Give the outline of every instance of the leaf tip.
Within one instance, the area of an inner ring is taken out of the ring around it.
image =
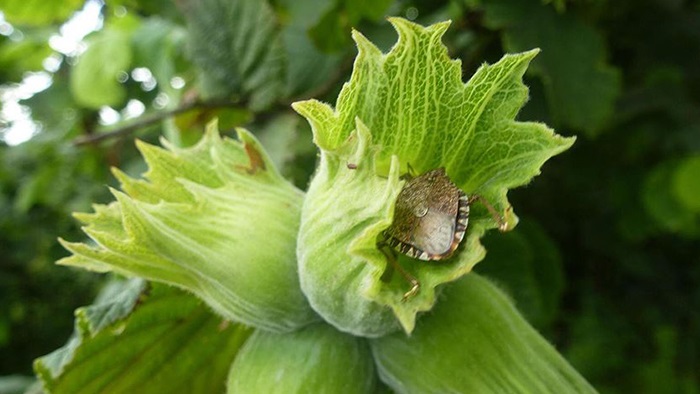
[[[114,196],[121,209],[123,219],[130,216],[129,213],[138,212],[139,210],[137,206],[136,202],[134,202],[130,196],[123,192],[114,188],[110,187],[109,189],[110,193]]]
[[[528,51],[522,52],[522,55],[529,60],[533,59],[536,56],[541,52],[541,48],[537,47]]]
[[[356,62],[365,56],[381,56],[381,51],[370,41],[361,33],[357,30],[353,29],[351,33],[352,38],[355,43],[358,49],[358,56]]]
[[[93,213],[75,212],[73,212],[72,215],[75,219],[82,223],[87,224],[94,215]]]
[[[130,184],[133,180],[132,178],[128,176],[125,172],[116,167],[112,166],[111,168],[110,166],[110,171],[114,177],[118,180],[120,184],[123,187],[128,184]]]
[[[57,237],[57,241],[58,241],[60,245],[66,249],[68,249],[68,248],[71,243],[63,238],[61,237]],[[62,258],[61,260],[63,260]]]
[[[272,163],[272,161],[260,144],[258,140],[246,129],[238,127],[236,130],[239,141],[242,143],[244,150],[249,160],[249,167],[244,169],[247,173],[252,175],[259,171],[272,171],[276,173],[275,167]]]
[[[407,315],[399,314],[397,316],[402,327],[403,328],[406,335],[411,336],[410,335],[413,331],[415,327],[415,314]]]
[[[561,139],[564,149],[568,149],[569,148],[576,142],[577,138],[576,136],[570,136],[566,137],[558,135],[557,136]]]
[[[162,151],[162,148],[148,143],[138,139],[134,141],[137,149],[149,165],[149,169],[154,167],[153,163],[156,162],[155,157],[157,157],[160,152],[158,151]]]
[[[119,199],[126,197],[125,193],[117,189],[112,187],[108,187],[110,193],[121,203],[121,200]]]
[[[328,148],[326,132],[326,125],[334,123],[335,114],[333,109],[327,104],[314,99],[300,101],[292,103],[292,108],[298,113],[307,119],[311,127],[313,135],[314,142],[318,146],[324,148]]]
[[[146,148],[150,146],[151,145],[147,143],[140,139],[135,139],[134,143],[138,150],[141,151],[142,151],[142,149]]]
[[[310,99],[308,100],[298,101],[291,104],[292,108],[299,114],[305,117],[310,120],[314,120],[316,113],[328,111],[332,113],[331,109],[327,104],[323,103],[318,100],[314,99]]]
[[[205,135],[209,136],[210,135],[217,135],[218,137],[218,129],[219,131],[218,122],[218,117],[215,117],[205,125]]]
[[[400,17],[389,17],[387,19],[392,25],[397,32],[401,35],[410,31],[418,32],[419,33],[428,32],[438,36],[442,36],[452,23],[451,20],[442,21],[431,25],[427,27],[421,25]]]

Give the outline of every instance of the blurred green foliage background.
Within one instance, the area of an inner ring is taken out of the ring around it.
[[[53,265],[54,261],[68,254],[55,242],[58,236],[71,240],[83,239],[71,212],[89,210],[91,203],[109,202],[107,185],[117,186],[108,169],[114,165],[135,176],[146,168],[134,150],[133,138],[156,142],[161,135],[179,145],[190,145],[199,138],[207,121],[219,117],[221,130],[230,134],[237,125],[254,130],[286,176],[304,189],[314,169],[316,154],[307,124],[288,107],[295,100],[315,97],[331,103],[349,76],[355,51],[349,32],[354,27],[387,50],[397,39],[385,16],[401,16],[425,25],[450,18],[453,24],[444,39],[452,57],[461,59],[466,81],[481,63],[497,61],[503,53],[542,48],[525,77],[532,97],[518,118],[545,122],[564,135],[579,136],[574,148],[548,163],[532,184],[512,192],[511,200],[522,221],[514,232],[486,236],[487,257],[476,270],[497,280],[511,294],[521,310],[602,393],[700,393],[700,27],[700,1],[673,0],[482,0],[423,1],[277,0],[128,0],[41,2],[2,0],[0,4],[0,370],[0,376],[31,375],[31,360],[63,345],[72,330],[72,309],[89,303],[105,278]],[[0,377],[0,389],[14,383]]]

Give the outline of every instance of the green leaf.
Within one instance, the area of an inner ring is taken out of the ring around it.
[[[315,142],[321,151],[321,166],[310,186],[303,208],[298,250],[302,286],[313,307],[329,321],[346,331],[370,336],[379,335],[393,329],[393,323],[386,315],[390,306],[407,332],[412,329],[416,312],[430,310],[435,300],[435,287],[465,274],[483,257],[484,251],[477,240],[497,223],[482,204],[474,204],[463,252],[444,264],[428,264],[414,260],[401,264],[422,282],[421,293],[407,302],[401,302],[401,292],[397,282],[385,284],[380,279],[388,261],[376,249],[377,236],[393,221],[393,205],[401,186],[396,177],[410,165],[418,174],[442,166],[457,186],[468,194],[479,194],[502,212],[508,210],[507,189],[528,183],[546,160],[569,147],[575,139],[557,136],[543,124],[515,121],[514,117],[527,98],[527,89],[520,80],[536,51],[506,56],[494,65],[483,65],[467,84],[462,83],[460,62],[449,58],[440,40],[450,23],[439,23],[425,28],[401,19],[390,19],[399,33],[399,41],[388,54],[383,54],[359,33],[353,33],[359,50],[352,76],[341,92],[335,108],[315,100],[294,103],[294,108],[308,120],[312,128]],[[347,171],[347,163],[358,164],[357,171]],[[507,219],[513,225],[516,219],[510,211]],[[334,240],[335,250],[328,247],[330,238]]]
[[[641,362],[639,368],[635,371],[637,374],[638,387],[643,388],[645,391],[657,393],[680,393],[697,394],[700,390],[697,384],[697,372],[693,371],[679,371],[675,365],[683,346],[679,342],[679,334],[676,329],[669,326],[663,326],[655,329],[654,333],[655,345],[658,353],[657,358],[650,362]]]
[[[318,20],[325,11],[333,6],[332,1],[322,4],[314,0],[284,0],[276,2],[282,25],[281,37],[283,41],[283,46],[286,53],[286,97],[299,97],[305,94],[316,90],[328,83],[331,78],[335,78],[342,70],[340,62],[344,59],[345,52],[336,47],[337,54],[323,53],[312,40],[308,31]]]
[[[359,25],[363,19],[368,19],[376,21],[385,15],[385,13],[392,2],[391,0],[335,0],[330,7],[326,7],[325,11],[322,16],[318,19],[317,23],[309,28],[308,33],[317,47],[327,53],[335,53],[342,52],[349,46],[350,42],[348,35],[352,27]]]
[[[10,375],[8,376],[0,376],[0,393],[7,394],[20,394],[24,393],[27,394],[31,393],[30,388],[36,383],[36,379],[32,377],[17,375]]]
[[[192,292],[203,300],[216,312],[228,319],[271,330],[286,331],[297,328],[317,319],[301,292],[296,268],[295,249],[302,197],[302,193],[282,178],[258,142],[245,130],[238,130],[240,142],[220,138],[213,124],[203,139],[191,148],[181,149],[164,142],[167,150],[141,143],[138,146],[150,167],[143,180],[135,180],[116,170],[124,192],[112,191],[118,201],[108,205],[96,205],[93,214],[76,214],[77,218],[88,225],[83,230],[95,241],[96,245],[62,242],[75,255],[61,260],[59,264],[73,265],[96,271],[113,271],[130,276],[137,276],[174,285]]]
[[[317,89],[337,74],[342,58],[340,55],[332,55],[321,53],[313,44],[310,40],[303,27],[289,26],[282,33],[282,38],[286,52],[287,63],[286,84],[286,95],[292,97],[300,96],[305,93]]]
[[[117,80],[119,72],[126,72],[131,64],[132,57],[131,42],[131,36],[128,31],[117,29],[106,29],[97,33],[88,40],[88,48],[80,57],[77,64],[71,70],[71,91],[77,103],[85,107],[97,109],[103,106],[119,106],[126,98],[126,88]]]
[[[540,0],[540,4],[552,4],[555,10],[560,13],[564,11],[566,7],[565,0]],[[477,7],[482,6],[485,2],[488,6],[489,1],[484,2],[483,0],[463,0],[463,3],[470,7]]]
[[[570,342],[563,351],[568,360],[580,371],[592,381],[598,383],[598,388],[605,391],[608,382],[616,381],[620,378],[625,379],[624,375],[629,367],[629,356],[625,349],[634,347],[639,340],[638,323],[630,321],[620,313],[618,307],[607,302],[596,289],[595,285],[584,283],[580,299],[580,312],[570,317]],[[629,333],[621,337],[621,332]]]
[[[561,13],[562,12],[566,9],[566,4],[565,0],[541,0],[542,4],[552,4],[557,12]]]
[[[284,83],[284,57],[275,14],[266,1],[252,0],[187,0],[178,3],[188,23],[188,37],[192,60],[199,68],[199,79],[202,96],[206,98],[222,98],[249,99],[249,107],[255,110],[265,108],[274,102],[283,93]]]
[[[561,257],[554,243],[534,221],[520,221],[517,230],[506,234],[489,234],[483,239],[484,245],[489,251],[483,261],[476,267],[476,272],[493,280],[507,289],[514,299],[517,306],[530,323],[537,327],[542,327],[551,322],[558,311],[560,297],[564,288],[564,276],[562,266]]]
[[[63,22],[84,4],[84,0],[77,0],[55,1],[47,2],[35,0],[28,1],[24,0],[4,0],[1,8],[5,17],[11,24],[28,25],[44,25],[52,23]]]
[[[351,80],[340,93],[335,110],[323,103],[313,100],[295,103],[294,108],[308,119],[313,128],[315,141],[321,149],[332,150],[344,142],[355,127],[355,118],[359,118],[370,130],[375,143],[381,150],[378,158],[381,172],[386,173],[391,155],[398,155],[404,170],[409,162],[418,174],[443,165],[453,181],[466,192],[474,191],[485,183],[504,183],[511,187],[522,185],[539,172],[537,168],[549,157],[568,148],[574,140],[555,136],[550,129],[539,123],[515,122],[513,118],[527,99],[527,89],[520,80],[529,62],[539,51],[507,56],[493,66],[483,65],[466,85],[462,83],[460,61],[448,59],[446,48],[439,41],[450,23],[444,22],[425,28],[401,19],[390,19],[399,33],[399,41],[389,54],[384,55],[358,32],[353,32],[359,52]]]
[[[183,28],[168,21],[156,17],[152,17],[145,20],[134,33],[132,37],[132,43],[134,50],[134,65],[148,68],[152,72],[160,90],[167,93],[174,106],[177,101],[178,91],[172,87],[170,83],[176,72],[175,66],[178,48],[185,39],[185,32]]]
[[[259,330],[254,333],[241,349],[231,368],[227,385],[229,393],[278,393],[282,394],[303,393],[370,393],[376,382],[373,361],[366,342],[358,338],[343,334],[326,324],[321,323],[308,326],[292,333],[278,334]]]
[[[75,115],[76,106],[68,86],[68,78],[64,78],[54,75],[51,85],[46,89],[33,95],[25,100],[21,100],[20,103],[30,108],[32,113],[32,119],[41,123],[45,130],[49,130],[53,133],[61,135],[65,135],[66,131],[72,128],[77,120]]]
[[[503,41],[506,51],[522,51],[535,47],[542,48],[542,53],[532,65],[530,71],[541,78],[545,88],[552,117],[559,124],[581,130],[590,136],[594,136],[601,132],[613,114],[615,102],[621,91],[621,80],[619,71],[606,61],[606,49],[603,35],[571,13],[558,13],[555,9],[536,0],[525,1],[519,0],[496,0],[483,2],[484,22],[488,27],[495,29],[503,29]]]
[[[684,180],[686,176],[683,172],[681,163],[689,163],[676,160],[669,160],[662,163],[652,170],[647,176],[642,189],[642,200],[647,213],[665,230],[695,237],[700,235],[700,224],[697,213],[689,209],[679,198],[677,186],[680,179],[682,187],[687,187]],[[692,174],[689,184],[691,188],[697,178],[696,174]]]
[[[475,274],[470,274],[447,288],[443,300],[431,313],[420,320],[410,337],[400,332],[370,341],[380,377],[387,384],[397,392],[408,393],[550,393],[554,394],[571,393],[595,393],[594,389],[569,364],[558,352],[523,319],[502,291],[488,281]]]
[[[674,172],[672,181],[673,191],[676,197],[688,210],[698,214],[700,213],[700,156],[694,156],[685,159],[679,164],[678,168]]]
[[[260,130],[255,133],[261,144],[266,147],[266,149],[276,167],[283,171],[293,171],[298,169],[293,165],[294,160],[303,155],[311,155],[315,154],[315,149],[311,141],[303,136],[300,129],[301,119],[293,113],[283,113],[273,118]]]
[[[392,4],[392,0],[344,0],[344,6],[346,7],[350,20],[354,25],[362,19],[365,18],[369,20],[378,21],[382,19],[385,16],[388,9]]]
[[[17,190],[17,194],[14,202],[14,206],[18,211],[26,214],[32,207],[43,202],[42,199],[46,197],[60,170],[60,166],[44,166],[25,178],[24,181]]]
[[[130,280],[121,287],[121,292],[114,294],[106,301],[76,310],[76,333],[66,346],[35,361],[35,371],[43,383],[45,391],[53,393],[128,392],[159,393],[176,392],[215,392],[223,390],[227,371],[238,350],[251,331],[243,326],[224,322],[209,312],[199,301],[183,292],[161,285],[148,286],[141,280]]]
[[[314,0],[276,0],[275,5],[276,11],[285,25],[295,26],[308,28],[314,25],[321,17],[325,13],[336,4],[333,2],[328,2],[320,3]]]
[[[27,72],[36,71],[43,71],[43,61],[54,52],[48,44],[48,40],[51,34],[48,30],[37,30],[23,31],[24,37],[20,40],[14,40],[0,37],[0,78],[5,82],[9,81],[20,82]]]
[[[316,47],[327,53],[336,53],[341,52],[350,45],[348,34],[350,27],[347,16],[335,7],[326,12],[321,18],[318,23],[308,30],[309,35]]]

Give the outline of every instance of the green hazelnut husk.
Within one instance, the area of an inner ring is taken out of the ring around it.
[[[216,126],[212,125],[203,139],[191,148],[178,148],[164,142],[167,150],[139,142],[139,147],[150,167],[143,180],[137,180],[117,171],[123,191],[113,191],[117,201],[111,204],[95,206],[95,213],[75,215],[85,224],[84,231],[93,239],[94,245],[61,241],[74,255],[58,262],[99,271],[110,271],[173,285],[194,293],[216,312],[228,319],[267,330],[288,331],[301,327],[317,319],[300,289],[296,267],[296,243],[303,193],[281,177],[256,139],[245,130],[238,130],[239,141],[219,138]]]
[[[546,393],[556,394],[571,393],[595,393],[595,389],[523,318],[503,291],[488,280],[473,273],[446,287],[441,300],[431,312],[419,320],[413,333],[409,336],[401,332],[370,340],[380,378],[398,393]]]
[[[305,393],[341,393],[354,394],[371,393],[376,383],[376,376],[372,359],[367,343],[361,339],[340,332],[325,323],[317,323],[291,333],[282,334],[260,331],[255,332],[244,344],[231,367],[227,383],[228,393],[300,394]]]

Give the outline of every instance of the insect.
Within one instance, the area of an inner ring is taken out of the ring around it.
[[[421,260],[428,261],[442,260],[451,257],[463,239],[467,228],[471,203],[478,200],[487,207],[498,223],[501,231],[506,230],[507,224],[490,204],[478,195],[468,196],[453,184],[445,172],[445,168],[437,168],[416,177],[411,176],[399,194],[395,203],[394,221],[383,233],[384,238],[378,245],[393,266],[413,287],[402,296],[404,301],[416,294],[420,288],[420,282],[400,266],[397,261],[396,252]]]

